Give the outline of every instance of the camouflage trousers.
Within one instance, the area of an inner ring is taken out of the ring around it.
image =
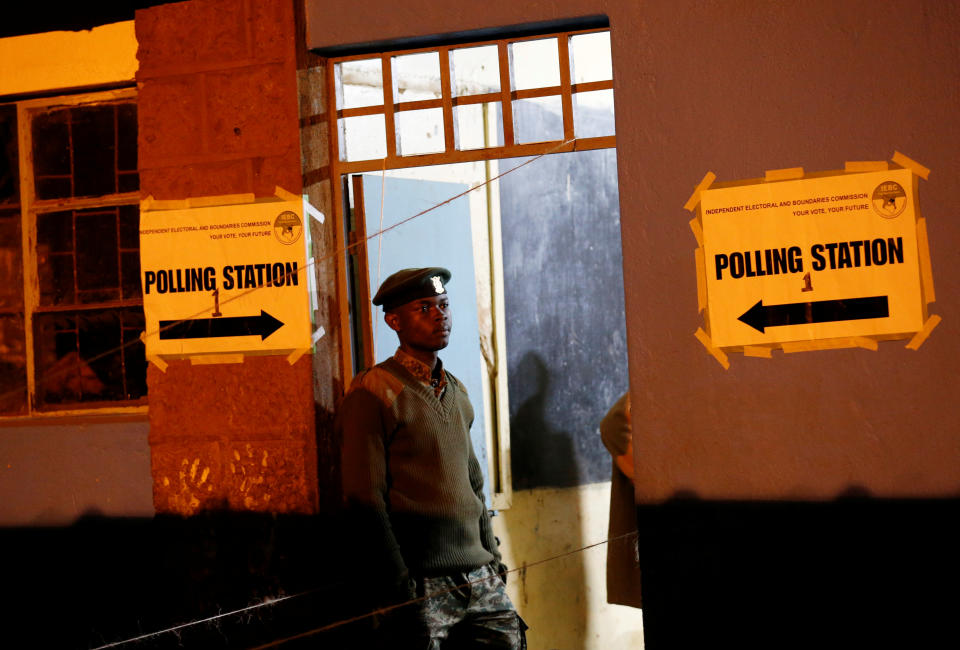
[[[505,590],[503,580],[488,564],[475,570],[445,576],[417,578],[416,582],[419,601],[410,605],[411,624],[407,629],[410,637],[397,644],[398,639],[394,639],[394,647],[414,648],[418,650],[487,649],[522,650],[526,648],[524,631],[526,626],[518,615]]]

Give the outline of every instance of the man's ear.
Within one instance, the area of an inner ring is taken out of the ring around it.
[[[398,315],[394,312],[390,311],[384,313],[384,320],[389,327],[396,332],[400,332],[400,319]]]

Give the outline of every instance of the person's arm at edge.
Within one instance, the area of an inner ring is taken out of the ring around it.
[[[604,417],[600,423],[601,439],[613,458],[614,464],[624,475],[633,480],[634,476],[630,396],[628,391],[617,400]]]
[[[385,554],[386,570],[394,574],[386,577],[393,581],[398,597],[411,597],[415,595],[409,581],[410,576],[391,525],[386,505],[387,481],[386,453],[384,445],[388,424],[383,402],[372,392],[362,385],[350,388],[341,408],[343,488],[343,496],[349,509],[367,520],[360,523],[366,533],[378,536]]]

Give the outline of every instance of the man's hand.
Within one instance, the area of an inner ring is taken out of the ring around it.
[[[507,583],[507,577],[509,569],[504,563],[494,560],[490,565],[493,571],[498,574],[505,587]]]

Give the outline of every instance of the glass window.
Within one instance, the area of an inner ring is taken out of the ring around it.
[[[511,58],[513,90],[521,90],[560,86],[560,77],[557,38],[515,42],[511,44]]]
[[[452,73],[452,96],[466,96],[496,92],[500,92],[500,77],[498,48],[495,44],[486,46],[454,49],[450,52]]]
[[[381,60],[377,58],[354,61],[346,61],[336,64],[335,69],[337,106],[338,110],[382,105],[384,100]]]
[[[26,415],[33,411],[54,411],[143,404],[146,397],[146,363],[140,335],[144,328],[139,272],[139,178],[137,168],[137,112],[131,90],[63,99],[33,100],[0,106],[0,258],[0,416]],[[32,183],[34,198],[21,205],[22,182]],[[18,150],[18,137],[25,137],[31,157]],[[18,135],[17,119],[27,121],[19,128],[28,135]],[[23,232],[35,233],[25,240]]]
[[[441,98],[441,92],[439,57],[438,52],[426,52],[422,53],[397,56],[392,58],[393,68],[394,99],[398,103]]]
[[[612,63],[610,47],[610,32],[597,32],[586,34],[580,34],[572,36],[569,42],[571,69],[571,79],[573,84],[601,81],[612,80]]]

